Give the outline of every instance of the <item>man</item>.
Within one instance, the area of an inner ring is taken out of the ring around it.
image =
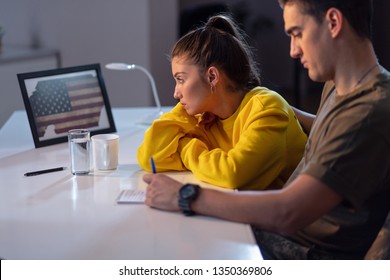
[[[302,161],[282,190],[249,192],[222,192],[179,183],[162,174],[146,174],[143,179],[149,184],[145,203],[151,207],[174,211],[182,210],[186,214],[202,214],[253,225],[258,243],[265,258],[276,259],[363,259],[384,222],[390,207],[390,127],[387,123],[390,118],[390,73],[379,65],[370,39],[371,27],[372,0],[279,0],[283,10],[286,33],[291,37],[290,54],[293,58],[299,58],[312,80],[325,83],[320,106],[315,120],[309,115],[297,110],[297,116],[305,130],[310,133]]]

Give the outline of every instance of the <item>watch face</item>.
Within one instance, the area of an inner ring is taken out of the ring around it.
[[[191,206],[191,202],[195,199],[196,199],[199,193],[200,188],[198,185],[190,184],[186,184],[180,189],[179,194],[179,199],[178,203],[180,208],[185,215],[190,216],[195,215],[195,212],[192,211]]]
[[[183,187],[180,191],[180,195],[183,199],[187,199],[193,197],[196,193],[196,191],[195,186],[191,185],[187,185]]]

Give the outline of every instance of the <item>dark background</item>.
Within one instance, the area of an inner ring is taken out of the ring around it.
[[[230,12],[249,37],[249,41],[254,48],[262,73],[262,81],[263,85],[277,91],[293,105],[310,112],[315,113],[317,109],[323,84],[312,82],[307,75],[307,71],[303,69],[299,61],[292,59],[289,55],[289,39],[284,32],[282,12],[277,0],[238,0],[216,1],[202,1],[180,0],[180,12],[179,37],[206,20],[209,16],[222,12]],[[390,70],[390,38],[388,30],[390,26],[390,0],[374,0],[373,42],[380,64]]]

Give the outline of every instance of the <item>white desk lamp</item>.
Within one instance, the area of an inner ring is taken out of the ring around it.
[[[157,91],[154,79],[153,78],[149,71],[145,68],[139,65],[132,64],[118,63],[110,63],[105,65],[106,68],[112,70],[133,70],[135,69],[140,70],[146,74],[150,81],[154,98],[158,112],[155,114],[143,120],[141,123],[147,124],[151,124],[154,120],[160,117],[163,113],[162,108],[161,110],[161,105]]]

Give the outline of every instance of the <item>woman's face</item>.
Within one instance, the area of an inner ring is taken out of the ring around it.
[[[185,59],[182,57],[174,57],[172,61],[172,73],[176,83],[174,94],[174,98],[178,100],[189,115],[194,115],[209,111],[213,104],[211,96],[211,90],[210,85],[207,81],[206,73],[203,77],[201,76],[198,66],[190,63],[190,60]]]

